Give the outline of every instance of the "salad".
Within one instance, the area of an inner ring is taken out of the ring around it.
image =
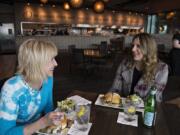
[[[73,100],[69,99],[64,99],[66,100],[60,101],[57,102],[57,107],[61,110],[59,111],[68,112],[75,110],[75,102]]]
[[[136,105],[140,104],[142,100],[138,95],[134,94],[132,95],[131,95],[128,97],[132,103]]]

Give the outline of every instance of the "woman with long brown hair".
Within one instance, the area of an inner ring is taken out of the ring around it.
[[[168,66],[164,63],[159,60],[157,54],[157,45],[153,37],[150,35],[146,33],[141,33],[136,35],[135,35],[132,41],[132,55],[131,59],[127,59],[123,60],[121,64],[119,65],[113,85],[112,84],[111,91],[112,91],[120,93],[120,95],[127,96],[131,94],[137,93],[141,98],[145,98],[148,94],[151,86],[155,86],[157,89],[156,97],[158,102],[162,101],[162,93],[164,89],[167,82],[168,76]]]

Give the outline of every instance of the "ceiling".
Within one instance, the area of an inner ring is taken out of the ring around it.
[[[180,1],[178,0],[103,0],[109,2],[105,2],[105,9],[109,10],[120,11],[129,11],[141,13],[150,14],[165,12],[174,11],[180,11]],[[10,4],[12,5],[15,3],[13,2],[28,3],[26,2],[35,3],[40,3],[40,0],[0,0],[0,3]],[[82,7],[83,8],[91,8],[93,7],[93,3],[97,0],[84,0]],[[47,4],[51,5],[53,4],[58,5],[62,5],[64,1],[71,1],[69,0],[48,0],[48,2]]]

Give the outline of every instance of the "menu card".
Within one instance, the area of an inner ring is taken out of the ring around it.
[[[89,132],[92,125],[92,123],[89,123],[88,125],[88,129],[86,131],[82,131],[76,128],[74,124],[72,125],[68,132],[68,135],[88,135]]]
[[[130,121],[128,121],[125,119],[125,115],[127,115],[123,112],[119,112],[118,116],[117,123],[126,124],[124,125],[129,125],[137,127],[138,125],[138,115],[135,114],[133,117],[134,120]]]
[[[67,99],[70,99],[76,102],[74,103],[77,105],[85,105],[93,103],[92,102],[80,96],[77,95],[73,96],[72,96]]]

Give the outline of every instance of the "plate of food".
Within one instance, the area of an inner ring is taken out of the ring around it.
[[[66,100],[58,101],[57,104],[57,109],[62,112],[68,113],[74,111],[75,109],[75,101],[71,99],[64,99]]]
[[[73,125],[74,121],[70,120],[66,117],[66,115],[64,115],[64,116],[59,122],[59,124],[56,123],[56,125],[52,125],[47,127],[47,128],[42,129],[36,132],[38,135],[67,135],[69,130],[72,125]]]
[[[134,95],[129,95],[126,99],[126,100],[130,100],[137,108],[143,108],[144,106],[144,102],[141,97],[136,94],[132,94]]]
[[[100,94],[97,99],[95,103],[95,105],[103,106],[107,107],[116,108],[122,109],[124,108],[123,106],[127,99],[128,100],[129,100],[136,105],[137,108],[142,108],[144,107],[144,103],[142,99],[139,96],[134,94],[135,95],[131,95],[126,98],[125,97],[121,97],[118,93],[109,92],[106,94]]]
[[[108,107],[117,108],[121,108],[122,106],[122,98],[118,93],[114,93],[110,92],[106,94],[100,94],[97,99],[95,103],[95,105],[98,105]]]

